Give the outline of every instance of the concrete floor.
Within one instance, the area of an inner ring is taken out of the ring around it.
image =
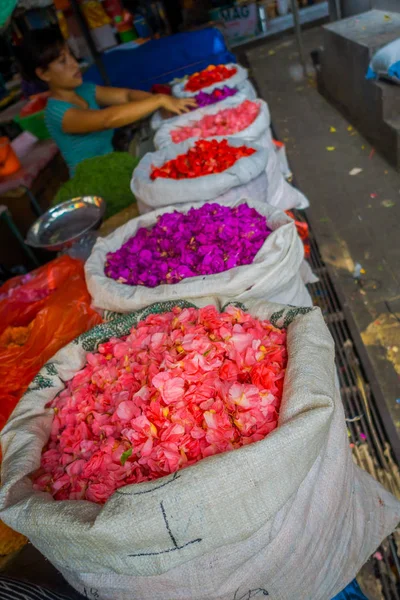
[[[371,383],[382,392],[380,396],[381,409],[400,432],[400,246],[399,237],[400,215],[400,179],[398,174],[317,91],[315,75],[310,63],[309,76],[302,79],[296,43],[293,34],[280,39],[260,44],[246,51],[246,57],[261,95],[268,103],[275,129],[280,139],[286,143],[288,155],[297,185],[310,200],[310,208],[307,213],[324,262],[329,268],[336,287],[365,345],[369,372],[367,376]],[[304,32],[303,37],[307,56],[322,43],[321,27],[317,27]],[[362,170],[357,174],[349,174],[354,169]]]

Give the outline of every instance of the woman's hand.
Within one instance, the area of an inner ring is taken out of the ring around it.
[[[198,106],[196,100],[193,98],[177,98],[167,95],[162,95],[162,108],[171,113],[181,115],[179,114],[187,113],[192,108],[197,108]]]
[[[64,114],[62,122],[62,128],[65,133],[74,134],[82,134],[125,126],[140,120],[146,117],[159,109],[165,109],[171,113],[180,115],[189,111],[191,107],[196,108],[197,104],[194,98],[178,99],[167,95],[157,94],[155,95],[149,94],[140,100],[118,104],[116,96],[121,93],[121,89],[114,98],[115,104],[102,109],[84,109],[76,107],[69,108]],[[111,88],[101,88],[98,101],[103,102],[110,101],[111,97],[109,91]],[[104,90],[106,90],[107,99],[104,94]]]

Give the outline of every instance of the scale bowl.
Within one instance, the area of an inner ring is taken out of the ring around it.
[[[39,248],[51,251],[59,251],[72,246],[74,244],[87,233],[100,225],[105,212],[106,204],[104,200],[98,196],[83,196],[71,199],[49,209],[46,213],[39,217],[29,230],[26,239],[27,244],[33,247]]]

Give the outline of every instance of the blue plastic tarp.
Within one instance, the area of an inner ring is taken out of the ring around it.
[[[344,590],[331,600],[368,600],[361,590],[359,586],[355,580],[349,584]]]
[[[181,33],[148,42],[142,45],[124,50],[120,49],[102,54],[102,58],[112,86],[149,91],[153,84],[167,83],[176,77],[181,77],[203,69],[212,64],[225,64],[231,62],[237,62],[235,56],[228,51],[222,34],[216,28],[207,28],[197,31]],[[101,85],[104,83],[96,66],[92,65],[84,75],[84,80]]]

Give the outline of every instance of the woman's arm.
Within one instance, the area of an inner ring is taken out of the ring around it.
[[[74,134],[82,134],[120,127],[130,124],[143,118],[149,115],[158,109],[163,108],[175,114],[180,114],[188,112],[191,107],[196,107],[198,103],[192,98],[180,99],[161,94],[151,95],[143,100],[125,103],[121,105],[112,106],[98,110],[71,108],[65,112],[62,123],[62,128],[65,133]]]
[[[109,106],[121,105],[130,102],[144,100],[153,96],[152,94],[139,90],[133,90],[122,88],[96,86],[96,99],[99,105],[104,107]]]

